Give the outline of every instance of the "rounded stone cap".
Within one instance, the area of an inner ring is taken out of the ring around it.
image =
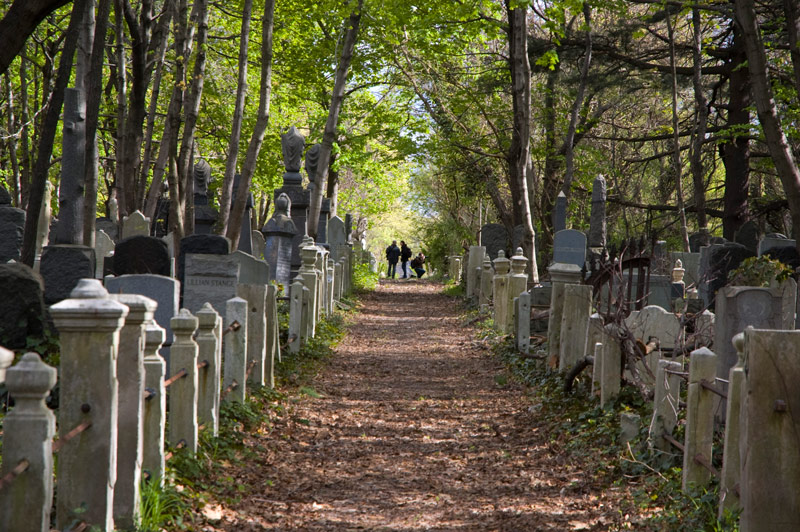
[[[71,293],[70,298],[50,306],[50,312],[56,327],[61,332],[84,331],[113,332],[121,327],[129,311],[127,306],[111,299],[108,293],[99,280],[93,279],[81,279],[76,287]]]
[[[57,378],[57,370],[43,362],[37,353],[29,352],[24,355],[18,363],[7,371],[6,386],[11,396],[17,398],[44,398],[55,385]]]
[[[163,344],[165,340],[165,330],[154,321],[152,319],[146,326],[144,338],[145,338],[145,350],[149,353],[157,351]]]
[[[179,314],[171,318],[170,323],[171,328],[176,335],[181,334],[192,334],[198,325],[198,318],[192,315],[188,309],[184,308],[180,310]]]
[[[199,326],[202,329],[213,329],[216,325],[217,320],[219,316],[210,303],[206,302],[196,314]]]
[[[129,313],[126,319],[126,323],[139,324],[152,320],[153,315],[157,308],[157,302],[150,298],[137,294],[128,294],[123,293],[119,294],[111,294],[110,298],[123,304],[129,308]]]

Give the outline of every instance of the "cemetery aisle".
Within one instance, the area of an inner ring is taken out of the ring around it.
[[[459,302],[441,294],[441,284],[417,280],[409,282],[382,282],[375,292],[364,296],[364,306],[329,364],[311,385],[321,397],[303,396],[254,446],[263,448],[258,465],[235,475],[247,484],[241,502],[220,512],[222,519],[206,530],[554,530],[605,530],[613,520],[614,503],[584,484],[582,471],[564,455],[564,442],[549,442],[548,431],[539,426],[522,387],[505,381],[505,368],[474,339],[474,331],[459,320]]]

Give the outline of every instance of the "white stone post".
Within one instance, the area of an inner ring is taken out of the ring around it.
[[[515,321],[515,315],[514,299],[527,290],[527,284],[528,276],[525,272],[527,267],[528,262],[524,255],[521,247],[519,247],[511,259],[511,271],[509,277],[508,286],[507,305],[508,319],[507,332],[512,332]]]
[[[118,442],[117,453],[117,477],[114,489],[114,521],[117,528],[132,529],[139,520],[140,491],[143,444],[143,432],[144,360],[144,337],[146,325],[153,319],[157,304],[154,300],[137,294],[112,294],[111,298],[127,306],[129,310],[125,323],[119,333],[120,339],[117,361],[117,374],[119,378]]]
[[[264,372],[264,361],[266,354],[266,311],[265,307],[266,297],[266,285],[256,284],[239,284],[237,288],[237,296],[247,301],[248,305],[247,322],[247,366],[252,368],[247,380],[248,384],[256,386],[263,386],[265,381]]]
[[[205,366],[198,369],[198,400],[197,415],[198,421],[216,437],[219,431],[219,406],[221,374],[222,370],[219,343],[216,332],[221,325],[221,317],[207,301],[196,315],[198,322],[198,329],[196,340],[198,347],[198,365]]]
[[[332,258],[329,254],[326,263],[326,268],[327,288],[325,302],[326,300],[326,316],[332,316],[334,309],[335,278],[335,264]]]
[[[608,407],[613,400],[619,395],[622,364],[621,356],[621,349],[616,337],[617,329],[614,324],[609,324],[604,327],[602,346],[602,351],[600,374],[600,400],[602,408]]]
[[[193,454],[197,452],[198,435],[197,409],[198,389],[197,366],[198,346],[193,337],[198,325],[198,319],[186,309],[181,309],[178,315],[169,320],[175,338],[170,350],[170,379],[175,379],[169,387],[168,391],[169,411],[169,429],[167,437],[169,443],[173,446],[177,446],[180,442],[184,442],[186,448]],[[185,376],[176,378],[181,371],[185,371]]]
[[[300,251],[302,263],[299,269],[298,276],[305,287],[309,290],[308,307],[308,312],[303,314],[307,325],[307,337],[313,337],[315,334],[315,329],[318,303],[317,298],[317,291],[318,275],[315,266],[317,251],[315,246],[306,244]]]
[[[568,372],[574,367],[584,354],[592,302],[592,289],[591,285],[571,284],[565,284],[564,289],[562,320],[560,330],[559,359],[559,371]]]
[[[735,512],[741,508],[737,487],[740,483],[741,462],[739,453],[742,404],[746,376],[745,372],[744,333],[739,333],[733,337],[732,342],[737,353],[737,364],[730,370],[729,378],[723,453],[723,464],[720,479],[719,518],[723,517],[726,510]]]
[[[99,280],[81,279],[69,298],[51,306],[50,311],[60,338],[59,438],[64,441],[68,433],[89,422],[91,426],[71,439],[60,449],[57,470],[59,481],[57,503],[57,528],[64,529],[74,521],[83,521],[102,530],[113,530],[113,490],[116,479],[117,462],[118,386],[116,366],[120,330],[128,313],[127,307],[111,299]]]
[[[514,300],[517,302],[516,309],[516,331],[517,347],[520,352],[528,354],[530,350],[530,340],[531,300],[531,296],[529,292],[523,292]]]
[[[510,267],[511,261],[505,257],[505,252],[499,249],[498,256],[494,261],[495,274],[493,280],[493,314],[494,326],[497,331],[504,334],[508,331],[508,299],[510,271]]]
[[[300,351],[301,342],[304,331],[302,327],[303,321],[303,290],[304,286],[297,277],[291,285],[290,294],[289,340],[289,349],[290,353],[295,354]]]
[[[274,370],[276,362],[280,361],[280,344],[277,305],[277,286],[270,284],[267,288],[266,302],[267,326],[266,354],[265,361],[265,385],[274,388]]]
[[[247,300],[237,297],[229,299],[226,303],[225,328],[229,327],[235,320],[242,325],[237,331],[231,331],[226,334],[223,341],[223,359],[224,363],[223,382],[223,388],[228,394],[224,396],[223,401],[244,402],[246,393],[247,349]]]
[[[603,318],[597,313],[593,313],[587,320],[587,324],[586,343],[584,349],[584,356],[594,356],[594,362],[592,372],[592,385],[591,392],[593,396],[599,393],[600,383],[600,375],[601,357],[597,356],[596,347],[596,343],[602,343],[603,333]]]
[[[474,302],[478,300],[475,296],[478,296],[480,288],[479,283],[479,277],[477,277],[476,272],[481,269],[483,264],[487,249],[483,246],[470,246],[467,262],[467,272],[466,295],[467,299]]]
[[[302,293],[301,329],[302,331],[301,340],[301,347],[314,335],[312,291],[307,286],[303,286]]]
[[[741,473],[740,494],[743,511],[740,522],[741,532],[747,532],[800,530],[800,422],[797,417],[800,410],[800,395],[797,391],[797,384],[800,380],[800,330],[761,330],[745,329],[745,357],[747,370],[742,417],[743,429],[740,444],[742,469]]]
[[[697,461],[698,457],[710,464],[712,459],[712,449],[714,429],[714,410],[715,398],[713,392],[703,388],[702,381],[711,384],[715,383],[717,356],[707,348],[701,348],[691,353],[687,396],[685,436],[683,466],[682,489],[687,492],[691,485],[699,487],[707,485],[711,477],[711,473]]]
[[[334,297],[336,301],[340,301],[342,297],[343,292],[342,287],[344,282],[343,275],[343,263],[340,259],[340,261],[335,263],[334,279]]]
[[[655,384],[653,414],[649,431],[650,446],[664,452],[672,453],[676,451],[663,435],[671,436],[677,423],[680,394],[680,376],[674,373],[681,371],[683,365],[679,362],[662,359],[658,361]]]
[[[484,255],[480,279],[480,287],[479,308],[488,311],[489,306],[493,300],[493,287],[494,269],[488,255]]]
[[[165,339],[165,330],[152,320],[146,327],[145,334],[144,366],[145,372],[145,394],[143,424],[143,449],[142,468],[149,476],[148,480],[152,482],[156,481],[163,486],[165,467],[165,455],[166,397],[166,389],[164,385],[164,377],[166,373],[166,365],[159,351]]]
[[[26,462],[28,467],[0,492],[0,531],[48,532],[50,528],[50,513],[53,495],[53,464],[52,443],[55,432],[55,416],[46,406],[45,399],[56,382],[57,370],[44,364],[36,353],[26,353],[19,363],[7,371],[6,385],[9,394],[15,401],[15,407],[9,411],[4,420],[2,464],[0,468],[1,479]],[[0,348],[0,353],[7,355],[10,351]]]
[[[561,327],[564,310],[564,284],[576,284],[580,282],[581,270],[579,266],[572,264],[555,263],[548,268],[552,281],[551,300],[548,321],[548,362],[551,368],[558,368],[560,355]]]

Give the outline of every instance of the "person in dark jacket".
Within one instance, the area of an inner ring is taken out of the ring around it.
[[[425,262],[425,256],[420,252],[411,262],[411,267],[417,275],[417,278],[421,278],[427,271],[422,267]]]
[[[411,276],[409,275],[408,262],[412,255],[411,249],[407,246],[405,242],[401,240],[400,255],[402,278],[408,278]]]
[[[387,277],[394,279],[395,277],[396,266],[400,257],[401,253],[400,247],[398,248],[396,240],[393,240],[391,245],[386,248],[386,258],[388,262],[388,268]]]

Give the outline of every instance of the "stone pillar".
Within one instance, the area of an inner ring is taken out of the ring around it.
[[[619,395],[622,364],[620,346],[617,340],[617,329],[615,325],[609,324],[604,327],[602,346],[602,352],[600,372],[600,403],[603,408],[608,407],[613,400]]]
[[[680,376],[669,372],[680,372],[683,366],[680,362],[661,359],[658,363],[656,374],[654,397],[653,417],[649,429],[650,445],[654,448],[667,453],[672,453],[676,451],[668,441],[663,438],[665,434],[671,436],[677,423],[677,415],[679,410],[680,388]]]
[[[333,314],[334,308],[335,278],[335,263],[329,254],[326,263],[327,292],[326,297],[326,313],[329,317]]]
[[[701,348],[691,353],[687,396],[685,441],[684,448],[682,490],[687,491],[692,486],[701,487],[707,485],[711,477],[711,473],[696,461],[695,457],[699,455],[710,463],[712,459],[712,449],[714,429],[714,410],[715,398],[713,393],[703,388],[700,382],[704,380],[711,384],[715,383],[717,356],[707,348]]]
[[[740,453],[742,466],[740,488],[743,511],[740,522],[741,532],[752,532],[770,530],[800,530],[800,442],[797,435],[800,430],[797,414],[800,410],[800,396],[795,385],[800,381],[800,362],[797,355],[800,351],[800,331],[757,330],[745,329],[745,356],[747,369],[742,417],[743,429],[740,444]]]
[[[266,307],[267,328],[266,354],[264,367],[265,385],[274,388],[274,371],[276,362],[280,361],[280,334],[278,322],[277,301],[277,286],[271,284],[267,286]]]
[[[479,287],[476,272],[482,266],[486,252],[486,248],[483,246],[470,246],[467,264],[467,277],[466,296],[468,300],[477,301],[476,295],[477,295]]]
[[[726,511],[738,511],[741,507],[737,487],[740,483],[741,462],[739,453],[742,404],[744,388],[746,382],[744,344],[744,333],[735,334],[732,342],[737,352],[738,362],[730,371],[729,378],[723,453],[723,464],[720,478],[719,517],[723,517]]]
[[[198,330],[196,341],[198,348],[198,364],[208,364],[203,368],[199,369],[198,376],[198,403],[197,412],[198,422],[203,425],[216,437],[219,431],[219,403],[221,374],[222,370],[219,343],[216,332],[218,327],[221,327],[221,317],[208,302],[196,314],[198,321]]]
[[[588,238],[588,246],[591,248],[604,248],[606,245],[606,198],[607,194],[606,189],[606,184],[604,176],[598,174],[593,183],[591,203],[590,228]]]
[[[315,333],[316,318],[318,301],[317,300],[317,281],[318,283],[317,273],[314,267],[317,253],[316,248],[313,244],[306,241],[306,245],[301,248],[302,265],[301,265],[298,273],[298,277],[309,291],[309,313],[303,318],[309,320],[308,325],[308,337],[313,337]]]
[[[281,192],[275,200],[275,212],[262,229],[265,239],[265,248],[262,252],[270,270],[270,278],[287,287],[291,281],[292,249],[292,243],[298,231],[291,217],[291,200],[287,194]]]
[[[600,379],[600,361],[595,353],[597,343],[602,343],[603,335],[603,318],[597,313],[593,313],[587,320],[586,342],[584,348],[584,357],[593,356],[594,360],[592,371],[592,387],[591,392],[593,396],[599,393]]]
[[[557,368],[559,364],[561,335],[561,328],[564,306],[564,283],[575,284],[580,282],[581,268],[573,264],[555,263],[548,268],[552,282],[551,298],[548,321],[548,362],[551,368]]]
[[[146,398],[144,403],[143,430],[143,446],[142,469],[149,475],[148,481],[163,484],[165,468],[165,456],[164,452],[165,442],[166,408],[166,389],[164,385],[164,377],[166,373],[166,365],[159,351],[165,339],[165,330],[152,320],[146,327],[145,337],[144,361]]]
[[[556,199],[553,211],[553,233],[566,229],[567,209],[567,198],[563,191],[560,191]]]
[[[587,333],[592,304],[592,289],[591,285],[571,284],[564,284],[564,291],[562,318],[560,330],[559,361],[559,371],[568,372],[573,368],[583,355],[586,343]]]
[[[301,340],[303,335],[302,324],[303,298],[303,284],[300,279],[295,279],[291,286],[290,295],[289,337],[289,352],[295,354],[300,351]]]
[[[113,530],[113,490],[116,479],[117,458],[118,390],[116,363],[120,330],[128,313],[127,307],[109,298],[108,293],[97,279],[81,279],[69,298],[54,305],[49,309],[60,337],[59,437],[63,439],[70,431],[87,422],[92,424],[90,428],[76,436],[60,449],[58,464],[59,491],[57,501],[57,528],[64,529],[76,520],[107,530]]]
[[[484,308],[488,309],[488,305],[492,304],[493,296],[493,287],[494,269],[488,255],[484,255],[480,279],[480,285],[479,308]]]
[[[241,324],[240,330],[228,332],[225,336],[223,342],[223,359],[224,367],[222,387],[226,390],[231,389],[223,399],[225,401],[233,401],[243,403],[245,399],[246,389],[247,353],[247,300],[237,297],[228,300],[226,304],[226,312],[224,326],[228,327],[235,321]]]
[[[185,442],[185,447],[193,454],[197,452],[198,434],[197,409],[198,390],[197,362],[198,352],[198,346],[193,337],[198,325],[198,319],[186,309],[181,309],[178,315],[172,318],[170,322],[175,338],[170,350],[170,374],[173,379],[181,370],[186,370],[186,375],[174,381],[169,388],[168,396],[169,400],[169,422],[168,441],[170,445],[177,446],[181,441]]]
[[[335,263],[334,278],[334,297],[336,301],[340,301],[342,297],[342,286],[344,281],[343,276],[343,264],[340,260],[340,262]]]
[[[264,386],[264,361],[266,354],[266,311],[265,307],[266,297],[266,285],[260,284],[238,284],[237,289],[237,296],[246,300],[248,304],[247,323],[247,368],[252,366],[247,381],[249,385]]]
[[[145,386],[144,365],[144,341],[145,327],[153,318],[157,303],[151,299],[140,295],[130,294],[115,294],[110,297],[128,307],[129,311],[124,325],[119,334],[120,340],[117,361],[117,375],[121,377],[119,381],[118,399],[119,403],[118,418],[117,477],[114,493],[114,518],[115,526],[125,529],[132,529],[139,520],[140,487],[143,446],[143,398]]]
[[[499,249],[498,256],[494,261],[494,268],[496,273],[493,279],[493,292],[494,326],[496,330],[502,334],[508,333],[508,302],[510,270],[511,261],[505,257],[505,252]]]
[[[48,532],[50,528],[50,513],[53,495],[53,465],[52,442],[55,432],[55,415],[46,406],[45,399],[56,382],[57,370],[43,363],[36,353],[26,353],[19,363],[9,370],[6,383],[9,394],[15,401],[15,407],[5,415],[0,479],[8,474],[23,461],[29,462],[25,472],[3,488],[0,499],[0,531],[29,531]]]
[[[530,322],[531,310],[530,303],[531,297],[529,292],[523,292],[515,299],[516,303],[515,320],[516,325],[515,330],[518,350],[523,353],[528,354],[530,349]]]
[[[521,247],[517,247],[515,254],[511,259],[511,271],[509,279],[508,310],[508,315],[509,325],[508,332],[511,332],[513,325],[516,321],[516,315],[513,300],[527,290],[528,275],[526,273],[527,264],[528,262],[524,255]]]

